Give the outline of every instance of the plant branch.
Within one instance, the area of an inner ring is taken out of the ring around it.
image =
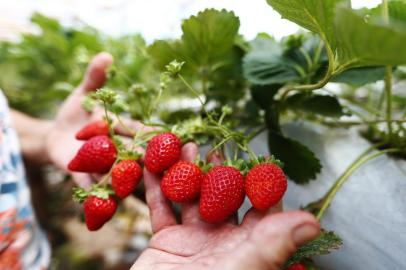
[[[399,152],[399,149],[393,148],[379,151],[368,156],[365,155],[370,152],[371,148],[366,151],[349,166],[344,172],[337,180],[322,200],[322,205],[320,209],[316,214],[316,218],[320,221],[337,193],[343,185],[356,170],[361,166],[371,160],[384,154],[395,152]]]
[[[386,116],[388,132],[388,139],[390,140],[392,136],[393,131],[392,130],[392,121],[391,123],[392,115],[392,69],[391,65],[386,67],[385,79],[384,81],[385,85],[384,90],[385,88],[386,100],[387,103],[386,108]],[[389,11],[388,0],[383,0],[382,3],[382,15],[384,20],[386,24],[389,24]]]
[[[318,82],[314,84],[298,85],[287,85],[283,87],[280,91],[282,92],[281,100],[284,100],[287,96],[289,92],[296,90],[305,91],[309,91],[319,89],[326,85],[330,80],[334,71],[334,67],[335,63],[334,53],[331,48],[329,44],[325,41],[324,43],[326,47],[328,58],[328,68],[326,73],[324,77]]]
[[[211,116],[208,112],[205,107],[205,105],[198,92],[185,80],[183,76],[179,74],[178,76],[179,78],[188,89],[194,94],[201,104],[202,106],[202,108],[207,117],[211,120],[214,121]]]
[[[402,123],[406,123],[406,119],[392,119],[388,121],[387,119],[378,119],[376,120],[372,120],[352,121],[335,121],[337,122],[329,121],[322,121],[323,124],[331,126],[341,126],[348,127],[346,126],[365,125],[374,124],[385,123],[389,122],[390,123],[396,123],[400,124]]]

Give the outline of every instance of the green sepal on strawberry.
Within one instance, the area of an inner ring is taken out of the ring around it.
[[[71,171],[80,172],[94,173],[98,173],[102,174],[108,172],[115,161],[117,156],[117,151],[115,146],[112,140],[108,136],[102,135],[100,136],[96,136],[91,138],[84,143],[75,156],[68,165],[68,169]]]
[[[227,160],[223,162],[223,166],[224,165],[233,167],[237,169],[244,175],[248,172],[249,168],[249,162],[245,161],[247,160],[239,159],[235,159],[237,160]]]
[[[123,199],[132,193],[133,193],[137,186],[141,180],[142,176],[142,169],[138,162],[134,160],[123,160],[113,166],[111,176],[111,184],[113,189],[115,193],[119,198]]]
[[[201,185],[204,175],[201,169],[195,164],[191,162],[187,161],[179,161],[171,166],[167,172],[164,176],[161,182],[161,189],[163,193],[169,200],[180,203],[191,201],[197,198],[199,194]]]
[[[253,159],[252,159],[248,162],[247,163],[248,168],[250,169],[252,168],[256,165],[264,163],[272,163],[276,165],[281,168],[285,167],[284,166],[284,163],[272,155],[268,156],[259,155],[259,156]]]
[[[222,165],[220,166],[216,166],[209,170],[203,179],[201,189],[199,208],[200,215],[202,219],[210,223],[215,223],[224,221],[236,212],[242,204],[245,196],[244,187],[244,178],[240,171],[234,167]]]
[[[173,133],[169,132],[165,132],[157,135],[152,138],[149,142],[146,149],[144,159],[144,164],[147,169],[152,173],[158,174],[163,172],[168,169],[180,159],[181,153],[182,143],[180,139]]]
[[[129,150],[122,148],[123,149],[119,149],[118,158],[120,160],[132,160],[137,161],[141,159],[142,155],[142,154],[138,152],[133,150]]]

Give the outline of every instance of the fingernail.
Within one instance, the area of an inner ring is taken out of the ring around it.
[[[301,225],[296,228],[295,229],[293,233],[293,240],[297,246],[303,245],[303,244],[316,237],[319,233],[319,227],[313,224],[304,224],[302,225]]]

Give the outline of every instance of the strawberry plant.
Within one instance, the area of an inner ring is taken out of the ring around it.
[[[183,21],[181,38],[157,41],[148,46],[138,35],[116,39],[101,37],[90,29],[82,30],[65,29],[56,22],[37,15],[33,19],[45,30],[39,37],[28,35],[18,44],[3,43],[0,47],[0,69],[13,73],[17,79],[9,80],[0,75],[0,85],[10,97],[13,105],[23,108],[29,100],[39,100],[46,104],[55,103],[55,98],[48,99],[47,94],[64,96],[78,80],[84,63],[94,51],[105,49],[112,51],[116,59],[115,66],[110,70],[108,85],[84,100],[83,105],[88,111],[102,105],[105,110],[105,117],[83,128],[76,137],[86,142],[69,165],[69,170],[92,173],[105,173],[104,178],[88,191],[76,189],[75,198],[84,203],[85,218],[90,230],[96,230],[111,218],[121,200],[133,193],[142,179],[142,166],[151,172],[163,175],[161,186],[163,194],[171,201],[181,203],[199,199],[200,216],[207,222],[216,223],[232,217],[240,207],[246,195],[256,209],[265,210],[277,204],[283,197],[289,185],[287,179],[299,184],[306,184],[315,179],[322,169],[320,159],[309,147],[287,135],[285,124],[298,120],[334,128],[347,128],[355,126],[373,145],[350,164],[325,195],[305,207],[321,220],[338,192],[352,173],[368,161],[385,154],[406,158],[405,97],[395,86],[405,78],[406,50],[403,45],[406,40],[406,3],[400,0],[384,1],[376,8],[353,10],[349,0],[328,0],[324,1],[304,0],[267,0],[268,4],[285,18],[308,30],[277,40],[263,32],[249,42],[239,35],[240,21],[232,11],[207,9]],[[317,239],[299,249],[286,264],[287,269],[314,269],[310,257],[325,254],[340,247],[342,241],[335,233],[324,231]],[[211,147],[206,159],[199,159],[193,162],[180,160],[182,145],[190,141]],[[265,130],[270,156],[262,157],[252,151],[250,142]],[[55,66],[55,73],[49,74],[42,70],[38,71],[36,85],[20,78],[36,67],[42,61]],[[136,130],[126,126],[122,117],[129,117],[140,122],[144,128]],[[62,65],[48,53],[57,43],[54,39],[59,40],[57,54],[70,65]],[[20,69],[10,66],[10,61],[16,61],[15,48],[25,52],[17,60],[24,64]],[[123,139],[117,131],[117,126],[132,136],[130,141]],[[32,45],[37,48],[33,58],[23,49]],[[42,95],[31,89],[45,89],[45,81],[52,87]],[[211,164],[212,156],[220,156],[224,162],[220,164]],[[328,83],[337,83],[340,89],[330,89]],[[55,89],[62,85],[66,88],[62,94]],[[20,88],[29,89],[26,96],[20,93]],[[99,203],[105,207],[99,211],[93,204]],[[39,108],[29,108],[30,113],[38,113]],[[20,80],[21,86],[13,85]]]

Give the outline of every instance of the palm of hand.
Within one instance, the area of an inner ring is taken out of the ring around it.
[[[146,249],[138,261],[140,269],[173,269],[215,269],[214,264],[218,267],[223,264],[224,268],[227,263],[222,260],[225,258],[237,256],[236,248],[242,244],[248,238],[248,230],[230,223],[218,225],[202,224],[176,225],[163,229],[152,238],[148,249]]]

